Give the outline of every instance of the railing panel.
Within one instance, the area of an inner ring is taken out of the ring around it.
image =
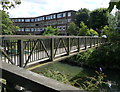
[[[54,59],[59,58],[66,55],[66,56],[72,54],[70,53],[78,52],[82,49],[87,49],[89,47],[98,46],[106,42],[106,39],[104,38],[88,36],[29,36],[14,36],[2,36],[0,34],[0,37],[2,37],[2,44],[1,48],[4,50],[1,50],[3,54],[2,55],[1,60],[2,58],[2,61],[12,64],[14,64],[18,66],[23,67],[27,66],[27,64],[35,63],[36,62],[40,62],[45,60],[54,61]]]
[[[54,55],[55,57],[59,57],[59,55],[63,55],[67,54],[67,39],[65,38],[55,38],[54,41]]]
[[[71,38],[70,41],[70,48],[71,46],[70,52],[74,52],[78,50],[77,45],[78,47],[77,43],[78,45],[77,38]]]

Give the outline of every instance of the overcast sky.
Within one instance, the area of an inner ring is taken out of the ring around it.
[[[111,0],[20,0],[23,2],[20,5],[13,9],[9,10],[10,16],[11,17],[17,18],[18,17],[35,17],[48,14],[53,13],[64,11],[69,10],[76,10],[76,11],[80,9],[81,8],[88,8],[89,10],[93,10],[97,8],[104,8],[102,7],[107,8],[109,4],[109,1]]]

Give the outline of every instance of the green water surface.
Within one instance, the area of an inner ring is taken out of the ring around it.
[[[94,69],[82,67],[72,65],[60,62],[57,62],[50,64],[46,66],[39,67],[31,71],[38,73],[45,72],[48,70],[57,71],[58,71],[66,75],[67,75],[69,80],[75,78],[77,76],[83,77],[90,76],[94,76],[97,74],[94,72],[99,70],[95,69]],[[112,86],[110,90],[107,92],[120,92],[120,71],[118,70],[104,70],[103,68],[103,72],[107,77],[105,78],[106,82],[108,80],[112,82]]]

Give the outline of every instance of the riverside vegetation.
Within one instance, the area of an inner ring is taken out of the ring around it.
[[[87,91],[92,92],[107,92],[107,89],[104,87],[107,87],[108,83],[108,82],[103,79],[107,76],[105,74],[101,72],[97,72],[96,70],[96,74],[98,75],[91,77],[92,76],[87,76],[83,74],[79,75],[77,75],[77,76],[70,79],[68,77],[69,75],[61,73],[61,72],[53,70],[47,69],[43,72],[41,72],[44,76],[49,77],[56,80],[67,84],[70,85],[74,86]]]

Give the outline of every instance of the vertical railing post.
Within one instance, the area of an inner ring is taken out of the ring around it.
[[[51,53],[50,51],[51,56],[50,60],[53,61],[54,61],[54,38],[51,38],[51,44],[50,49],[51,47]]]
[[[90,37],[90,42],[89,40],[90,44],[90,48],[92,48],[92,37]]]
[[[94,48],[96,45],[96,38],[94,36]]]
[[[103,44],[103,38],[101,38],[101,44]]]
[[[99,38],[98,37],[96,38],[97,42],[97,46],[99,46],[99,40],[98,42]]]
[[[84,38],[85,42],[84,45],[86,50],[87,48],[87,37]]]
[[[100,44],[100,36],[98,39],[98,47]]]
[[[78,46],[77,49],[78,47],[78,52],[80,52],[80,38],[78,38]]]
[[[18,47],[19,59],[19,66],[22,67],[23,67],[24,61],[24,55],[23,44],[23,40],[18,40]]]
[[[102,43],[102,38],[100,36],[100,46]]]
[[[67,38],[67,55],[70,55],[70,38]]]

